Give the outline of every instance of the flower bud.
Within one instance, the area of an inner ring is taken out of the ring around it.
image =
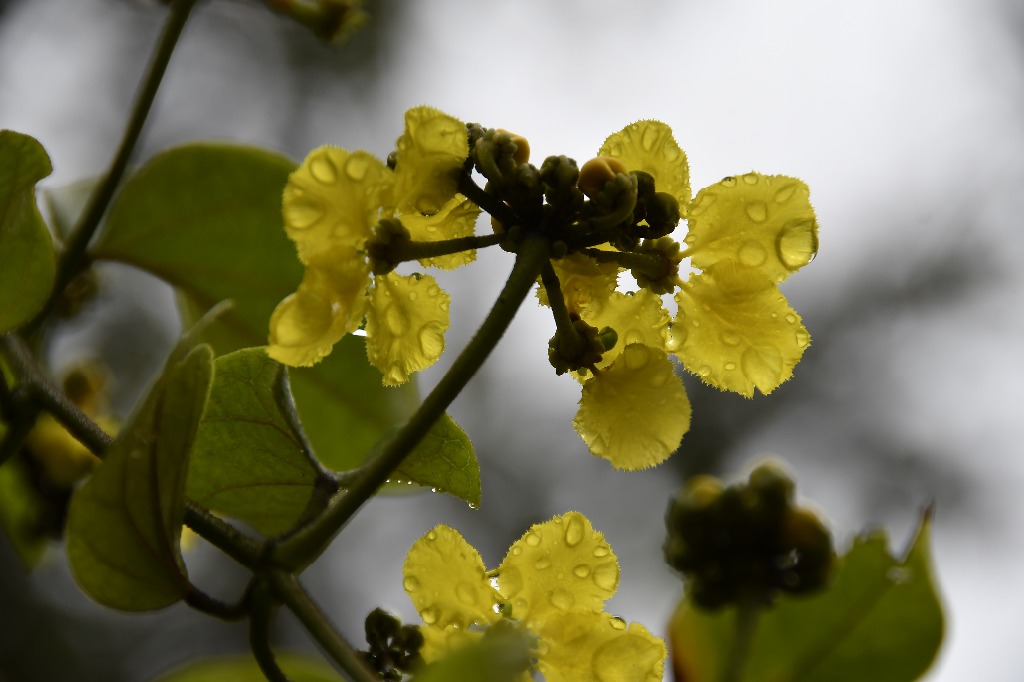
[[[579,171],[578,186],[588,198],[594,199],[597,194],[602,191],[606,183],[612,181],[617,174],[624,174],[628,172],[622,161],[614,157],[600,156],[587,161]]]

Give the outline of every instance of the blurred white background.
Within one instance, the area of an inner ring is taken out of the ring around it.
[[[1024,191],[1024,6],[1014,0],[867,0],[857,3],[731,0],[716,2],[537,0],[484,3],[461,0],[370,3],[374,22],[348,46],[331,50],[252,0],[203,1],[177,50],[145,136],[140,159],[168,146],[193,139],[228,139],[268,146],[298,158],[325,142],[387,155],[401,129],[404,109],[426,102],[464,120],[515,131],[529,138],[535,162],[552,153],[588,159],[609,134],[640,118],[670,123],[689,158],[693,190],[747,170],[798,176],[809,184],[821,228],[820,256],[783,287],[815,339],[791,380],[767,399],[722,395],[687,378],[695,426],[668,464],[640,474],[621,474],[589,455],[570,425],[579,393],[574,380],[556,377],[545,359],[550,314],[529,302],[481,375],[451,410],[475,442],[483,471],[484,505],[476,512],[457,500],[431,494],[373,500],[306,579],[351,638],[358,639],[364,614],[379,603],[411,620],[416,616],[401,588],[400,566],[409,544],[438,522],[459,528],[492,567],[527,525],[576,508],[605,533],[622,563],[622,585],[609,610],[662,633],[682,585],[661,562],[664,509],[687,474],[708,470],[733,478],[744,475],[753,459],[770,453],[786,459],[798,476],[800,493],[825,512],[842,547],[862,528],[886,526],[900,552],[925,505],[936,503],[936,562],[948,613],[947,642],[930,681],[1024,679],[1024,654],[1019,645],[1024,596],[1018,581],[1024,555],[1024,474],[1019,387],[1023,379]],[[56,171],[44,184],[58,187],[106,167],[164,12],[156,3],[133,0],[9,0],[0,6],[0,126],[31,134],[46,146]],[[193,655],[245,647],[245,632],[177,608],[153,618],[106,613],[75,592],[59,555],[28,577],[0,544],[0,680],[144,680]],[[97,332],[117,309],[160,351],[175,332],[167,291],[132,280],[133,295],[111,303],[59,349],[72,354],[108,338]],[[443,277],[457,315],[447,339],[450,352],[460,349],[492,301],[511,265],[506,253],[486,252],[475,265]],[[232,596],[237,573],[202,549],[189,559],[211,587]],[[306,639],[285,621],[279,636],[285,645],[309,648]],[[451,360],[451,353],[421,379],[428,389]],[[132,275],[111,269],[109,282]]]

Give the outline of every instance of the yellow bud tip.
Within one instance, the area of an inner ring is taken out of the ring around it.
[[[529,161],[530,155],[530,147],[527,139],[519,135],[503,129],[498,129],[498,133],[504,133],[509,135],[516,148],[513,158],[516,164],[520,165]]]
[[[579,189],[588,197],[593,198],[604,187],[605,183],[611,180],[619,173],[625,174],[629,171],[620,159],[607,156],[598,156],[586,162],[580,170],[578,185]]]

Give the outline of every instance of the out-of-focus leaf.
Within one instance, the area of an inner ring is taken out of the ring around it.
[[[189,471],[187,496],[212,511],[241,519],[265,535],[276,535],[289,529],[297,521],[308,504],[316,483],[318,472],[296,423],[285,368],[269,358],[262,347],[239,351],[217,358],[209,402],[200,426]]]
[[[412,678],[412,682],[515,682],[522,679],[529,660],[529,649],[524,638],[510,634],[486,637],[458,649],[443,659],[425,667]]]
[[[25,566],[32,567],[41,559],[47,544],[45,537],[33,530],[39,521],[40,503],[36,494],[30,486],[28,476],[20,462],[16,460],[11,460],[0,466],[0,529]],[[5,431],[5,427],[0,423],[0,439]]]
[[[173,358],[140,407],[109,448],[104,462],[74,494],[70,506],[67,525],[67,552],[73,575],[83,591],[101,604],[127,611],[156,610],[178,601],[188,589],[187,576],[179,548],[189,458],[210,389],[213,371],[213,354],[209,346],[198,346],[180,360]]]
[[[266,678],[262,673],[252,656],[231,656],[206,659],[188,663],[159,678],[154,682],[266,682]],[[282,653],[276,656],[277,663],[293,682],[340,682],[344,679],[333,668],[323,661],[299,654]]]
[[[38,209],[35,196],[35,185],[53,171],[48,155],[38,141],[29,136],[3,129],[0,133],[0,332],[16,328],[27,322],[41,310],[53,286],[56,268],[56,259],[50,235]]]
[[[742,682],[908,682],[918,679],[932,664],[941,644],[944,618],[932,570],[928,520],[927,515],[903,561],[891,557],[885,533],[877,532],[857,540],[842,560],[833,584],[824,592],[808,598],[782,598],[774,607],[761,613],[749,657],[744,666]],[[684,598],[673,617],[670,629],[676,680],[688,682],[712,682],[718,680],[734,639],[735,609],[713,612],[701,611]]]
[[[443,414],[413,451],[397,469],[391,482],[407,481],[461,498],[474,507],[479,506],[481,499],[481,488],[479,466],[472,444],[468,436],[448,414]]]

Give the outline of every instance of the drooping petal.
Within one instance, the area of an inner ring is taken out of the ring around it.
[[[632,623],[627,627],[626,622],[604,613],[568,613],[555,615],[542,624],[538,632],[544,645],[538,657],[537,669],[544,674],[546,682],[590,682],[594,680],[613,680],[617,682],[661,682],[667,650],[663,640],[652,635],[642,624]]]
[[[801,181],[787,176],[766,176],[755,173],[749,173],[738,178],[728,178],[699,192],[692,205],[688,216],[689,230],[686,240],[693,266],[705,270],[719,262],[729,261],[759,269],[774,281],[780,282],[809,262],[818,250],[817,224],[814,212],[809,202],[809,188]]]
[[[499,618],[494,609],[501,597],[491,586],[485,574],[485,567],[479,553],[456,531],[441,524],[416,541],[408,553],[403,566],[403,585],[424,623],[436,629],[443,629],[451,625],[463,630],[473,624],[486,626]]]
[[[690,202],[691,192],[687,157],[673,137],[670,127],[658,121],[644,120],[629,125],[620,131],[608,137],[597,154],[619,158],[630,171],[645,171],[654,177],[656,190],[673,195],[679,203],[680,210],[684,212]]]
[[[401,215],[401,221],[413,240],[429,242],[473,236],[480,210],[478,206],[461,195],[456,194],[434,215],[425,215],[415,211]],[[444,269],[454,269],[474,261],[476,257],[475,249],[447,255],[421,259],[417,262],[426,267],[436,267]]]
[[[601,533],[593,529],[588,519],[578,512],[570,512],[531,527],[510,549],[498,570],[498,588],[503,598],[511,604],[513,618],[520,620],[532,629],[555,614],[574,611],[601,612],[605,601],[615,593],[619,577],[619,567],[614,554]]]
[[[792,371],[810,342],[810,337],[797,314],[772,282],[758,269],[725,261],[702,274],[692,276],[686,286],[675,295],[680,310],[671,329],[671,347],[687,368],[711,385],[752,397],[755,388],[767,395],[792,375]]]
[[[399,385],[407,381],[411,373],[422,370],[436,362],[444,350],[444,334],[449,325],[449,295],[440,288],[433,277],[426,275],[403,276],[391,273],[376,278],[370,297],[370,305],[366,315],[367,353],[370,362],[382,372],[384,385]]]
[[[574,419],[574,426],[593,454],[609,460],[617,469],[638,470],[658,465],[674,452],[689,427],[691,410],[682,382],[675,374],[672,363],[663,350],[639,344],[630,344],[624,348],[622,354],[611,366],[589,380],[584,385],[579,409]]]
[[[350,247],[336,247],[331,251],[320,255],[315,262],[307,266],[297,291],[283,300],[271,314],[268,355],[279,362],[291,366],[310,366],[321,360],[344,335],[353,331],[361,324],[366,307],[366,291],[370,283],[369,265]]]
[[[359,249],[371,234],[371,228],[378,220],[382,194],[393,181],[391,171],[375,157],[363,151],[350,152],[336,147],[322,147],[312,151],[298,168],[290,176],[283,193],[283,216],[287,234],[296,244],[300,260],[307,264],[325,251],[341,246]]]
[[[431,107],[421,106],[408,110],[405,115],[405,133],[397,140],[396,183],[394,190],[394,204],[400,214],[415,212],[429,215],[438,211],[456,194],[458,178],[469,151],[467,130],[464,123]]]
[[[610,350],[605,352],[601,360],[596,366],[600,369],[610,366],[627,345],[637,343],[653,348],[665,349],[668,337],[668,326],[670,318],[662,303],[661,298],[648,290],[643,289],[637,292],[628,294],[617,292],[612,293],[605,305],[599,308],[597,313],[590,315],[590,308],[585,311],[583,318],[586,322],[600,329],[608,326],[615,330],[618,336],[617,344]]]
[[[576,252],[551,262],[556,274],[569,312],[583,316],[585,311],[596,314],[608,300],[616,288],[619,266],[613,262],[599,263],[583,253]],[[537,291],[539,301],[544,305],[550,305],[547,293],[542,284]]]

